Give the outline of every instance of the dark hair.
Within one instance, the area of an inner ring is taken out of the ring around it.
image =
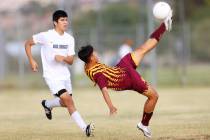
[[[78,57],[83,61],[86,63],[88,63],[89,59],[89,58],[93,52],[94,49],[93,48],[91,45],[85,45],[87,46],[82,46],[79,51],[78,53]]]
[[[58,22],[59,18],[64,17],[68,17],[67,13],[65,11],[61,10],[58,10],[54,12],[52,18],[53,21]]]

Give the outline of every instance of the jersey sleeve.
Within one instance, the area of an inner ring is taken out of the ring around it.
[[[102,88],[107,87],[107,79],[102,73],[98,73],[94,75],[93,78],[95,82],[96,82],[100,89],[104,89]]]
[[[68,56],[75,55],[75,39],[72,37],[70,40],[69,46],[68,49]]]
[[[33,38],[34,43],[37,44],[45,44],[46,40],[45,42],[46,38],[45,40],[45,32],[41,32],[41,33],[36,34],[32,36]]]

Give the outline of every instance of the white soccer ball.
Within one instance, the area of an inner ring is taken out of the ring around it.
[[[165,2],[158,2],[154,5],[153,10],[153,14],[156,19],[160,20],[164,20],[169,14],[171,10],[171,8],[169,4]]]

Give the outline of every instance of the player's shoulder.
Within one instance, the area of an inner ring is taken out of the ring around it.
[[[41,32],[39,33],[45,36],[49,36],[53,34],[54,33],[53,29],[49,29],[49,30]]]
[[[41,36],[49,34],[48,33],[48,31],[43,31],[33,34],[36,35],[40,35],[38,36],[42,35]]]
[[[86,72],[91,71],[97,71],[103,68],[104,68],[105,65],[100,63],[98,63],[93,66],[85,66],[85,71],[88,71]]]
[[[66,32],[64,32],[64,36],[68,38],[69,39],[74,40],[74,39],[73,35],[70,34]]]
[[[46,31],[43,33],[50,34],[55,33],[55,30],[54,29],[50,29]]]

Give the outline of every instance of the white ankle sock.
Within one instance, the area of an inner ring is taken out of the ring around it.
[[[72,118],[76,123],[82,130],[83,131],[85,131],[87,126],[86,124],[80,115],[78,111],[74,111],[76,112],[73,112],[71,116]]]
[[[57,97],[51,100],[46,100],[45,105],[50,108],[59,107],[61,106],[60,102],[60,98]]]

